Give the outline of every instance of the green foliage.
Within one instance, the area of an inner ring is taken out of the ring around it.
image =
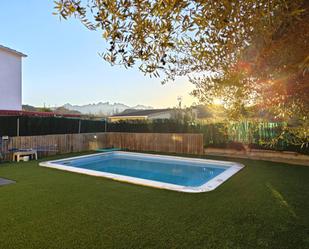
[[[38,107],[37,110],[39,112],[53,112],[50,108],[46,107]]]
[[[246,107],[253,105],[258,105],[260,109],[267,110],[271,109],[276,116],[283,118],[288,122],[292,119],[298,118],[303,129],[298,130],[293,134],[305,142],[301,143],[309,144],[309,138],[305,139],[309,131],[308,121],[309,113],[309,42],[309,15],[308,10],[309,2],[305,0],[215,0],[201,1],[179,0],[106,0],[102,1],[92,0],[85,1],[73,0],[57,0],[55,4],[56,14],[65,19],[72,16],[78,17],[87,28],[101,32],[103,39],[108,42],[109,47],[102,57],[113,65],[122,65],[127,68],[137,65],[143,73],[158,77],[161,73],[165,76],[163,83],[174,79],[178,76],[189,76],[191,81],[196,87],[192,94],[203,102],[211,102],[218,97],[224,99],[232,119],[239,120],[246,116]],[[295,129],[289,129],[292,134]]]
[[[101,1],[91,0],[87,1],[71,0],[57,0],[55,4],[56,14],[65,19],[71,16],[78,17],[86,27],[92,30],[98,30],[102,33],[102,37],[110,43],[110,47],[106,53],[102,54],[103,58],[113,64],[120,64],[130,68],[136,63],[143,72],[157,77],[162,70],[171,79],[178,75],[184,75],[194,72],[208,71],[218,72],[233,63],[237,57],[253,40],[257,33],[263,33],[265,39],[270,37],[272,33],[284,18],[289,18],[292,12],[294,17],[302,14],[301,0],[288,1],[274,0],[237,0],[223,1],[211,0],[207,1],[169,0],[154,1],[150,0],[109,0]]]
[[[245,118],[248,110],[253,106],[260,111],[274,114],[272,119],[281,119],[288,123],[281,133],[270,143],[276,143],[279,139],[284,139],[289,143],[299,146],[309,146],[309,80],[308,65],[309,43],[309,22],[308,1],[281,1],[287,5],[287,11],[291,12],[285,19],[280,13],[276,12],[269,32],[256,32],[249,46],[242,50],[235,62],[231,64],[220,72],[200,77],[194,77],[189,80],[197,87],[192,93],[202,101],[211,101],[214,97],[224,99],[230,118],[235,120]]]

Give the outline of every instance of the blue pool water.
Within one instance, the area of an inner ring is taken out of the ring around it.
[[[196,187],[201,186],[227,169],[227,167],[203,163],[177,160],[168,160],[159,158],[128,155],[113,153],[109,154],[92,156],[67,160],[56,161],[58,164],[80,168],[115,174],[122,175],[156,181],[178,185],[192,187]]]

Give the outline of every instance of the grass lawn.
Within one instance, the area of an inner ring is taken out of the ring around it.
[[[302,249],[309,248],[309,167],[253,160],[233,160],[243,163],[246,167],[214,191],[197,194],[182,193],[117,182],[112,180],[41,167],[36,162],[0,164],[0,177],[14,180],[18,183],[0,187],[0,249],[57,248],[61,249],[96,248],[185,248],[233,249],[240,248],[250,249],[255,248]]]

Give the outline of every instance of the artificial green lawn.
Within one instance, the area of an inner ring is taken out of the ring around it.
[[[248,249],[255,248],[302,249],[309,248],[309,167],[253,160],[236,160],[246,165],[244,169],[214,191],[198,194],[181,193],[118,182],[111,180],[41,167],[36,162],[0,164],[0,177],[12,179],[18,183],[0,187],[0,249],[36,248],[40,249],[55,248],[63,249],[88,248],[207,248],[226,248],[230,249],[243,248]]]

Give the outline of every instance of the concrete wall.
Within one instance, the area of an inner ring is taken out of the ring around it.
[[[22,79],[22,62],[21,64],[22,57],[16,54],[0,49],[0,110],[22,110],[22,87],[21,83]]]

